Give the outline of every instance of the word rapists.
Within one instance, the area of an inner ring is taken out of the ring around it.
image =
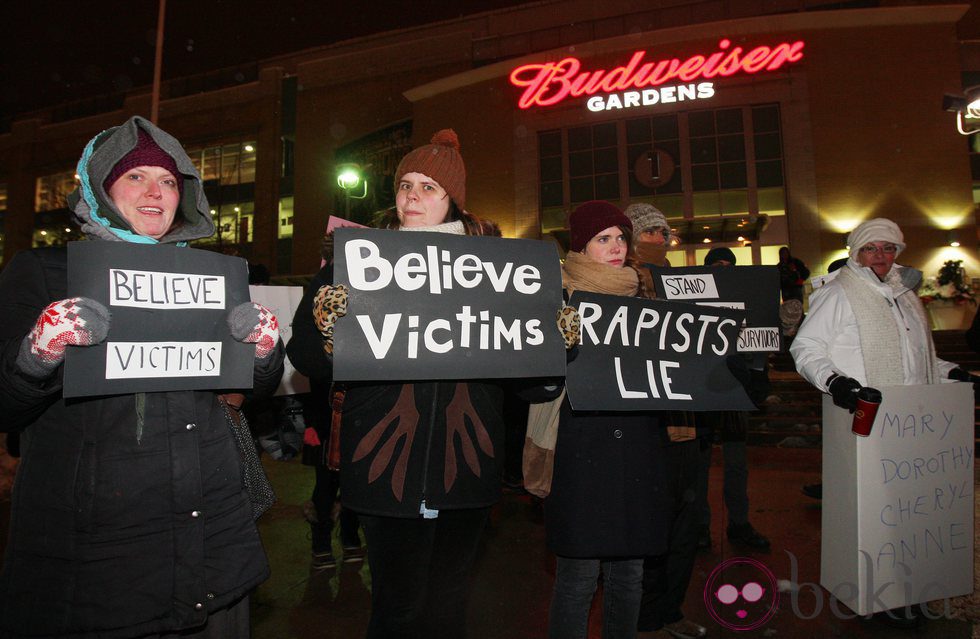
[[[450,251],[430,245],[425,247],[425,253],[408,253],[398,258],[394,263],[382,256],[377,245],[368,239],[355,239],[344,244],[348,279],[351,289],[369,292],[380,291],[390,287],[409,293],[426,288],[431,295],[440,295],[456,289],[472,289],[489,286],[494,293],[506,295],[534,295],[541,290],[541,274],[538,268],[529,264],[516,265],[512,262],[497,264],[483,260],[472,254],[452,255]],[[354,315],[376,359],[383,359],[388,353],[400,329],[407,326],[407,354],[410,359],[418,358],[419,338],[426,351],[433,353],[445,353],[456,347],[501,350],[508,347],[519,351],[525,346],[538,346],[544,342],[540,319],[507,319],[483,309],[473,310],[470,305],[464,305],[449,318],[421,320],[420,316],[403,313],[386,313],[381,319],[380,331],[369,314]]]

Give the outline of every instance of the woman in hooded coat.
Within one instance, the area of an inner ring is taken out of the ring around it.
[[[245,487],[240,454],[215,391],[167,391],[65,399],[62,392],[65,345],[93,345],[105,340],[111,319],[106,308],[90,298],[68,298],[66,248],[28,250],[15,256],[0,277],[0,302],[6,313],[0,332],[0,402],[4,431],[22,431],[22,456],[13,491],[10,535],[0,577],[0,637],[174,637],[247,637],[249,629],[248,593],[270,573]],[[215,231],[198,173],[178,141],[143,118],[135,117],[98,135],[86,146],[78,167],[80,187],[68,197],[70,206],[88,240],[175,244],[208,237]],[[272,394],[282,374],[283,354],[276,318],[262,306],[246,302],[228,314],[228,328],[236,340],[255,343],[254,394]]]

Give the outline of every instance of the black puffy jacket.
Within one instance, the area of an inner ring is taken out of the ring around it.
[[[374,382],[345,384],[347,390],[343,406],[341,430],[341,493],[344,506],[368,514],[409,518],[418,516],[423,499],[428,509],[457,509],[489,506],[499,499],[504,427],[502,408],[506,381]],[[312,315],[313,298],[321,285],[332,283],[332,269],[328,265],[314,277],[297,309],[287,350],[290,360],[300,373],[327,382],[332,376],[332,362],[323,352],[322,341]]]

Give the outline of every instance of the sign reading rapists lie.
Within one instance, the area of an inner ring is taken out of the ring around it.
[[[68,295],[89,297],[105,305],[112,315],[107,340],[96,346],[67,349],[65,366],[64,397],[73,397],[157,391],[231,388],[251,388],[255,345],[239,343],[232,338],[227,323],[228,312],[236,305],[249,300],[246,261],[212,252],[164,245],[139,245],[122,242],[71,242],[68,247]]]
[[[565,347],[555,319],[562,304],[560,265],[555,246],[541,241],[462,236],[438,233],[339,228],[335,232],[335,284],[346,284],[350,290],[347,314],[337,322],[334,334],[334,379],[346,381],[497,378],[512,377],[562,376],[565,369]]]
[[[726,362],[728,356],[735,353],[735,345],[744,312],[739,310],[575,291],[569,304],[577,307],[581,318],[581,339],[577,356],[568,365],[566,388],[572,408],[576,410],[684,410],[693,411],[750,410],[754,408],[742,386],[730,372]]]

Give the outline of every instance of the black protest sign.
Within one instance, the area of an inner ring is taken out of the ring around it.
[[[68,295],[89,297],[105,305],[112,315],[107,339],[101,345],[67,349],[63,396],[68,397],[195,389],[251,388],[255,346],[233,340],[226,319],[232,307],[249,300],[246,261],[209,251],[171,246],[98,241],[68,244]]]
[[[735,353],[735,343],[744,313],[738,310],[576,291],[570,299],[570,305],[576,306],[581,317],[582,333],[577,355],[568,365],[566,388],[572,408],[578,410],[632,411],[637,410],[686,410],[693,411],[750,410],[754,408],[742,386],[730,372],[726,363],[727,357]]]
[[[779,317],[779,297],[780,293],[778,269],[774,266],[742,266],[734,267],[716,266],[669,268],[647,266],[652,273],[657,297],[662,300],[688,302],[711,306],[722,306],[746,310],[746,321],[739,335],[737,344],[738,352],[778,352],[781,347],[781,335]]]
[[[431,233],[342,228],[335,231],[335,283],[349,286],[348,313],[337,322],[334,334],[334,379],[347,381],[498,378],[564,375],[565,346],[555,320],[562,303],[560,265],[555,246],[547,242]]]

